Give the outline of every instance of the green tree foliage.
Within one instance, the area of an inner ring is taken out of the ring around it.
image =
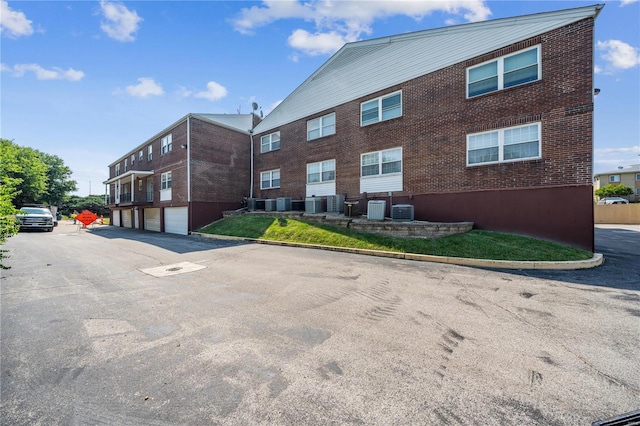
[[[76,182],[70,179],[72,172],[59,157],[41,152],[27,147],[22,147],[6,139],[0,139],[0,181],[5,185],[9,185],[9,192],[13,193],[12,202],[16,208],[26,204],[35,204],[58,205],[63,201],[67,193],[76,190]]]
[[[633,189],[627,186],[622,184],[616,185],[607,185],[602,187],[595,191],[595,195],[601,198],[608,197],[622,197],[634,194],[633,193]]]
[[[88,210],[98,215],[109,215],[109,210],[106,206],[104,196],[98,195],[90,195],[86,197],[72,196],[67,197],[60,207],[60,213],[69,217],[73,211],[81,212],[84,210]]]
[[[26,204],[33,204],[60,205],[65,198],[67,193],[76,190],[76,182],[70,179],[71,171],[58,156],[43,153],[28,147],[22,147],[9,140],[0,138],[0,244],[4,243],[8,238],[16,234],[18,230],[15,220],[16,209]],[[2,261],[7,257],[6,250],[0,250],[0,269],[6,269]]]
[[[64,165],[63,160],[57,156],[43,153],[40,153],[41,157],[47,168],[47,189],[46,193],[42,198],[42,203],[50,205],[60,206],[68,194],[77,190],[76,182],[70,179],[72,172],[70,168]]]

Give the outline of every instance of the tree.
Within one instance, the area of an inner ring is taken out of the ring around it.
[[[70,179],[72,172],[70,168],[64,165],[63,160],[57,156],[44,153],[39,153],[43,161],[47,167],[47,189],[46,194],[42,197],[41,202],[48,205],[60,206],[68,193],[72,192],[77,190],[76,182]]]
[[[84,210],[88,210],[98,215],[109,215],[109,210],[105,203],[104,196],[98,195],[90,195],[86,197],[72,196],[66,197],[65,201],[61,205],[59,211],[63,214],[69,216],[74,210],[80,212]]]
[[[12,203],[14,206],[20,206],[27,203],[36,203],[44,194],[47,188],[47,177],[46,175],[47,167],[36,151],[30,148],[21,147],[6,139],[0,139],[0,181],[4,185],[8,185],[8,193],[12,194]]]
[[[8,190],[13,194],[12,203],[16,208],[26,204],[37,204],[58,205],[62,203],[67,193],[71,192],[76,190],[76,182],[70,179],[72,172],[58,156],[48,154],[26,147],[22,147],[6,139],[0,139],[0,182],[13,185]]]
[[[616,185],[607,185],[602,187],[595,191],[595,195],[601,198],[608,197],[622,197],[634,194],[633,193],[633,189],[629,187],[622,184]]]
[[[17,211],[10,200],[12,200],[11,185],[0,181],[0,245],[5,243],[4,242],[9,238],[17,233],[19,229],[14,216]],[[9,269],[4,264],[4,259],[10,256],[6,254],[8,251],[4,249],[0,249],[0,269]]]

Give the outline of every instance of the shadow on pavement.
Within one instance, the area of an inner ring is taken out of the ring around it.
[[[519,275],[566,282],[619,289],[640,291],[640,227],[607,225],[609,226],[595,228],[595,251],[604,255],[605,260],[604,264],[596,268],[566,271],[546,270],[512,270],[500,269],[501,272]]]
[[[109,239],[124,239],[152,245],[180,254],[216,249],[248,244],[247,242],[212,239],[206,238],[148,231],[143,230],[110,226],[97,226],[87,228],[88,231],[97,236]]]

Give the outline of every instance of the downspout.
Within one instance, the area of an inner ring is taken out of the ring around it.
[[[192,225],[193,207],[191,203],[191,181],[190,152],[191,148],[190,133],[190,114],[187,117],[187,139],[186,143],[187,157],[187,195],[189,220],[188,227],[190,232]]]
[[[253,186],[254,166],[254,156],[253,151],[254,153],[253,140],[253,116],[252,118],[252,128],[249,132],[250,140],[250,184],[249,199],[253,198]]]

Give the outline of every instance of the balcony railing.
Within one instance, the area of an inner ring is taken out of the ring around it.
[[[142,192],[135,194],[127,193],[123,193],[118,197],[114,197],[107,195],[105,197],[105,202],[107,205],[114,204],[130,203],[133,204],[144,204],[153,202],[153,191],[148,192]]]

